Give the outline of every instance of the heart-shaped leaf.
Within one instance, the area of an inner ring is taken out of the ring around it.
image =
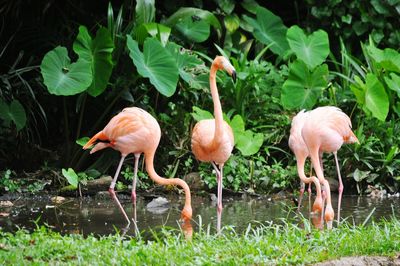
[[[271,48],[270,46],[271,51],[278,55],[283,56],[289,48],[286,38],[287,27],[283,23],[280,17],[276,16],[270,11],[258,5],[256,14],[257,19],[256,20],[247,16],[243,16],[243,19],[248,23],[254,28],[253,34],[257,40],[267,45],[272,44]]]
[[[316,103],[322,92],[328,86],[328,74],[329,76],[328,66],[324,64],[315,68],[313,72],[309,70],[304,62],[299,60],[297,60],[290,65],[290,67],[288,79],[284,82],[281,97],[282,103],[285,108],[292,109],[298,108],[303,109],[311,109]]]
[[[79,180],[78,176],[72,168],[67,169],[69,170],[62,169],[62,173],[63,175],[67,180],[69,184],[76,188],[78,187],[78,180]]]
[[[389,99],[384,87],[378,79],[374,74],[368,73],[366,77],[366,80],[365,84],[367,89],[365,95],[365,102],[366,108],[372,112],[372,115],[382,121],[386,119],[389,109]]]
[[[255,133],[250,130],[247,130],[237,135],[236,148],[240,150],[243,156],[249,156],[254,154],[258,152],[263,143],[264,137],[262,133]]]
[[[329,46],[329,40],[328,35],[325,31],[321,30],[316,31],[307,37],[301,28],[297,26],[293,26],[287,30],[287,39],[290,47],[299,59],[303,60],[311,70],[317,66],[323,63],[329,54],[330,51]]]
[[[92,75],[90,63],[84,59],[78,59],[77,62],[71,64],[70,59],[67,53],[67,48],[59,46],[48,52],[44,57],[40,66],[42,75],[44,80],[44,83],[51,94],[60,95],[64,95],[64,96],[77,94],[86,90],[92,82]]]
[[[85,26],[79,26],[79,33],[73,46],[74,51],[78,54],[80,58],[87,60],[91,65],[93,80],[87,91],[91,96],[95,97],[101,94],[106,88],[113,69],[112,54],[114,48],[114,44],[111,37],[111,34],[107,28],[101,27],[97,31],[95,39],[92,40]]]
[[[156,38],[150,38],[146,39],[143,46],[143,53],[139,50],[138,43],[129,36],[131,35],[127,35],[127,46],[129,50],[129,54],[138,72],[141,76],[149,78],[151,82],[160,93],[168,97],[172,96],[175,92],[179,76],[179,72],[174,58],[161,44]]]
[[[210,34],[210,26],[206,21],[202,20],[196,21],[198,20],[194,20],[190,17],[185,17],[187,18],[184,18],[179,22],[175,25],[176,29],[184,36],[190,40],[199,43],[204,41],[207,40]]]
[[[15,124],[17,131],[18,131],[25,127],[26,123],[26,113],[24,108],[18,100],[13,100],[9,106],[8,104],[0,99],[0,118],[4,120],[8,123],[11,121]]]

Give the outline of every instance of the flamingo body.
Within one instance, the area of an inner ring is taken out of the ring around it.
[[[234,145],[234,137],[233,132],[229,124],[223,121],[223,129],[222,134],[223,134],[218,142],[214,142],[215,128],[215,119],[206,119],[198,122],[193,129],[191,145],[192,145],[192,151],[197,159],[203,162],[214,162],[218,164],[224,164],[229,158],[233,149]]]
[[[302,183],[300,191],[299,204],[298,208],[300,208],[303,193],[304,193],[304,183],[309,184],[312,182],[315,184],[316,188],[317,196],[313,206],[313,211],[318,212],[322,212],[323,206],[323,200],[322,200],[320,184],[317,178],[314,176],[307,178],[304,172],[304,167],[306,159],[309,155],[309,151],[307,146],[304,141],[302,135],[302,129],[309,115],[309,113],[302,110],[293,118],[291,126],[289,141],[289,146],[295,155],[297,163],[298,174]],[[309,193],[311,192],[309,188]]]
[[[222,56],[217,56],[212,63],[210,71],[210,87],[214,108],[214,115],[215,119],[210,119],[199,121],[193,129],[191,143],[192,151],[197,159],[204,162],[210,162],[213,166],[216,173],[218,186],[217,229],[220,232],[222,208],[222,184],[223,168],[224,164],[229,158],[233,149],[234,143],[234,136],[231,128],[223,119],[223,115],[216,82],[216,74],[218,70],[226,70],[235,80],[236,76],[236,73],[234,68],[229,61],[229,60]]]
[[[327,221],[328,227],[332,227],[332,221],[334,217],[334,212],[331,203],[330,189],[328,181],[325,179],[320,158],[323,152],[330,152],[334,153],[339,182],[338,220],[339,220],[340,214],[341,198],[343,190],[343,185],[340,173],[338,160],[337,157],[337,152],[344,143],[351,143],[358,142],[357,138],[354,134],[351,129],[352,126],[350,118],[338,108],[333,106],[322,106],[308,112],[308,116],[301,130],[301,134],[305,143],[308,148],[310,157],[317,176],[321,184],[323,184],[327,195],[326,196],[327,204],[325,212],[325,220]]]
[[[135,155],[135,165],[132,192],[132,200],[136,208],[136,178],[139,158],[141,153],[145,154],[146,169],[151,179],[157,183],[163,185],[177,185],[183,188],[185,192],[185,205],[182,211],[182,219],[186,221],[190,220],[192,216],[191,199],[190,190],[186,182],[178,178],[169,179],[161,177],[155,172],[154,165],[154,156],[160,141],[161,135],[161,131],[157,120],[147,112],[142,109],[135,107],[130,107],[124,109],[118,114],[111,119],[104,129],[99,132],[89,140],[83,149],[87,149],[95,144],[90,153],[93,153],[105,148],[111,147],[121,153],[121,159],[113,180],[111,183],[109,191],[112,197],[116,202],[128,222],[131,223],[115,194],[114,189],[122,164],[126,156],[131,153]]]

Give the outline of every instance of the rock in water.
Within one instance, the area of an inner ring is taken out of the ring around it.
[[[170,207],[169,202],[166,198],[162,197],[158,197],[149,202],[146,207],[148,211],[153,212],[151,213],[161,214],[167,211],[169,208]]]

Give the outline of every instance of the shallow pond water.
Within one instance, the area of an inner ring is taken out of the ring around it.
[[[38,221],[39,225],[45,224],[54,230],[63,233],[71,233],[103,235],[113,234],[125,227],[126,223],[120,211],[111,199],[107,197],[100,199],[93,197],[86,197],[82,200],[75,198],[67,198],[64,202],[57,204],[51,202],[50,197],[38,197],[34,198],[20,198],[14,201],[14,206],[10,208],[2,208],[0,211],[9,213],[9,217],[0,217],[0,226],[3,231],[15,231],[20,226],[32,231],[36,226],[34,221]],[[222,217],[222,226],[233,226],[236,231],[244,231],[250,222],[255,225],[271,221],[278,222],[283,218],[289,218],[294,222],[300,222],[296,215],[294,202],[290,199],[275,200],[267,198],[243,198],[225,196]],[[351,223],[362,224],[371,212],[375,208],[370,220],[379,221],[382,217],[389,219],[394,215],[400,219],[400,198],[375,198],[352,196],[343,196],[341,218],[346,219]],[[137,205],[137,229],[142,232],[149,232],[149,228],[157,231],[164,226],[179,228],[180,210],[183,204],[183,198],[172,197],[167,199],[171,202],[168,208],[159,208],[155,210],[150,210],[145,206],[152,200],[139,197]],[[215,231],[216,221],[216,209],[215,202],[206,197],[194,196],[192,200],[193,210],[193,218],[192,225],[195,232],[199,230],[199,226],[206,230],[209,225],[211,231]],[[312,221],[319,220],[310,218],[308,207],[308,198],[304,196],[303,205],[301,211],[302,215]],[[122,199],[121,201],[128,215],[133,215],[133,206],[129,199]],[[130,235],[135,235],[134,226],[131,225],[126,233]],[[333,195],[333,208],[337,213],[337,198]]]

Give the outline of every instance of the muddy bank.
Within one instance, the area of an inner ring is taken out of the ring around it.
[[[400,266],[400,255],[397,256],[393,258],[389,257],[377,256],[364,256],[344,257],[342,258],[314,264],[316,266],[371,266],[384,266],[382,265]]]

